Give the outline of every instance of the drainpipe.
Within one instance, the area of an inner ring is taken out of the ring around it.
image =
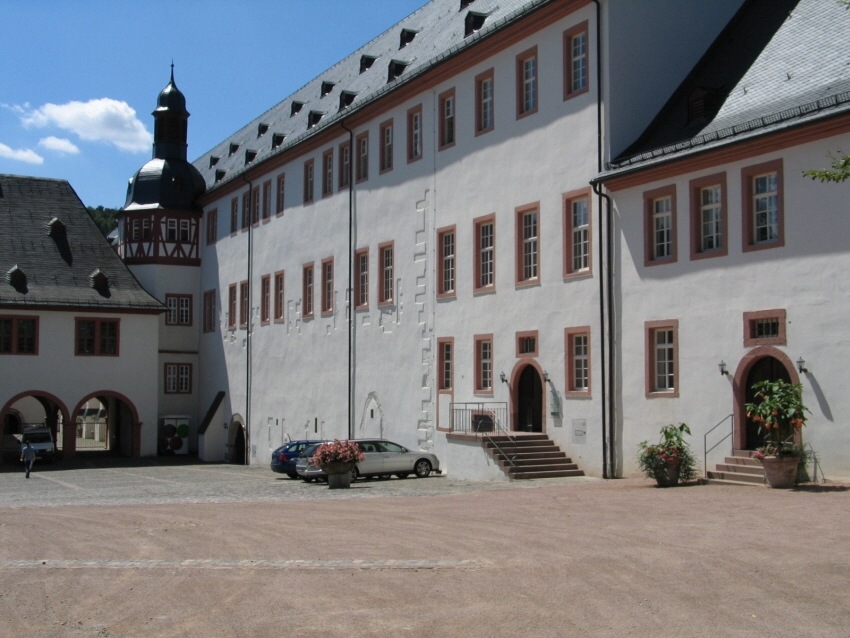
[[[597,196],[599,236],[599,261],[600,277],[599,281],[600,311],[599,317],[601,336],[602,397],[601,418],[602,424],[603,478],[616,478],[615,447],[616,432],[614,419],[616,400],[614,391],[615,377],[614,361],[613,276],[612,223],[612,204],[610,196],[602,190],[601,184],[591,182],[592,187]],[[602,81],[603,77],[602,50],[601,7],[599,0],[593,0],[596,10],[596,58],[597,114],[597,174],[603,170],[603,120]],[[603,214],[603,198],[606,203]]]
[[[251,416],[252,390],[252,323],[251,319],[252,297],[253,249],[253,203],[254,199],[252,182],[243,174],[242,179],[249,185],[247,214],[248,226],[247,285],[248,295],[247,303],[248,311],[248,319],[246,329],[246,398],[245,421],[245,436],[246,442],[245,457],[245,464],[250,465]]]
[[[354,319],[353,277],[354,243],[353,225],[354,221],[354,169],[355,152],[354,143],[354,132],[346,125],[345,120],[341,120],[340,126],[349,133],[348,190],[349,199],[348,260],[348,276],[347,291],[349,304],[348,309],[348,345],[347,349],[348,387],[348,439],[354,439],[353,395],[354,385],[353,361],[354,331],[355,324]]]

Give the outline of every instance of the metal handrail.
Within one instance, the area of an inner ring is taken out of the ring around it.
[[[503,427],[499,419],[497,417],[494,421],[495,428],[501,432],[503,432],[513,444],[513,455],[509,456],[506,451],[503,451],[499,443],[488,434],[485,434],[486,439],[490,442],[497,451],[502,454],[512,468],[516,466],[515,462],[516,458],[517,438],[509,433],[511,432]]]
[[[817,478],[820,465],[817,454],[813,448],[810,443],[806,442],[803,447],[808,450],[807,456],[809,456],[812,460],[813,468],[813,472],[812,481],[815,483],[819,482]],[[826,479],[821,469],[821,482],[826,484]]]
[[[704,461],[703,465],[704,471],[704,478],[707,478],[708,468],[707,458],[709,453],[716,448],[728,438],[732,437],[734,430],[734,414],[730,414],[716,424],[704,434]],[[730,431],[718,441],[710,448],[708,448],[707,440],[709,435],[716,429],[728,420],[731,420],[730,427]]]

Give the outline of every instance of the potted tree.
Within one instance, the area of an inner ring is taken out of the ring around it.
[[[661,428],[661,436],[658,443],[653,444],[643,441],[639,444],[638,459],[640,467],[648,478],[654,478],[659,487],[677,486],[680,481],[687,481],[696,477],[696,462],[689,444],[685,441],[684,436],[691,434],[689,427],[684,423],[667,425]]]
[[[754,455],[762,464],[768,485],[773,488],[792,488],[796,482],[799,463],[805,456],[802,446],[797,441],[799,432],[806,423],[808,410],[802,400],[802,384],[793,384],[784,380],[766,380],[755,383],[752,387],[755,393],[755,401],[745,405],[747,417],[758,424],[759,430],[765,436],[765,443],[757,449]]]

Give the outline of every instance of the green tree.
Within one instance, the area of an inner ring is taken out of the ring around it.
[[[116,215],[121,212],[120,209],[105,208],[102,206],[94,207],[86,206],[87,210],[92,218],[100,229],[104,236],[108,236],[117,226],[117,220]]]
[[[803,170],[803,175],[822,182],[832,182],[837,183],[850,179],[850,155],[844,155],[842,156],[832,156],[831,168]]]

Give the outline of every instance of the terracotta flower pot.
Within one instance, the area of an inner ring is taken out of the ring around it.
[[[770,488],[780,488],[785,489],[794,487],[796,481],[797,469],[800,459],[796,456],[765,456],[761,461],[765,474],[765,479]]]

